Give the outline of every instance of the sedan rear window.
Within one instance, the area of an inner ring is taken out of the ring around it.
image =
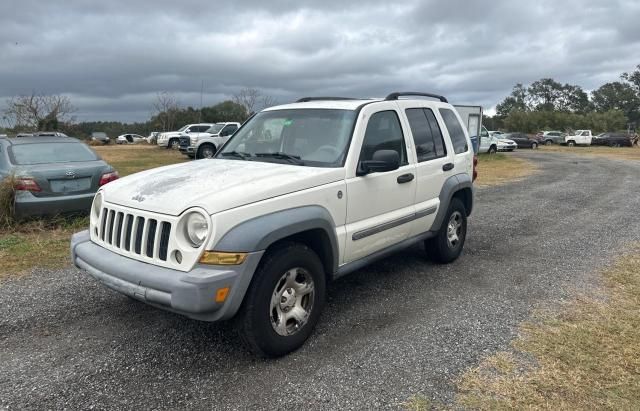
[[[14,164],[19,165],[26,165],[52,163],[94,161],[99,159],[95,153],[85,145],[80,143],[55,143],[49,142],[47,143],[39,143],[15,145],[9,147],[9,154]]]

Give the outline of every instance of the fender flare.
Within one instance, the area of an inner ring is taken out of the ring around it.
[[[441,226],[452,199],[455,193],[463,189],[470,189],[472,193],[471,202],[471,207],[467,210],[467,214],[470,215],[473,207],[473,193],[474,189],[471,177],[467,174],[463,173],[451,176],[446,180],[441,189],[439,196],[440,204],[434,221],[431,227],[430,231],[438,231]]]

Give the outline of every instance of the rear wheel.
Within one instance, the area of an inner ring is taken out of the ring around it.
[[[551,140],[546,140],[545,143],[545,145],[552,145],[553,143],[553,141]]]
[[[570,147],[574,147],[576,145],[575,141],[570,141],[566,144]]]
[[[213,157],[215,155],[216,149],[214,145],[213,144],[205,143],[207,144],[202,144],[198,149],[196,157],[196,159],[200,159],[205,158],[209,159]]]
[[[446,215],[443,224],[435,237],[425,240],[425,249],[429,258],[439,263],[449,263],[457,259],[462,251],[466,237],[467,227],[467,221],[466,210],[462,202],[457,198],[453,198]]]
[[[236,322],[241,337],[248,349],[261,357],[276,357],[284,355],[301,347],[311,334],[319,318],[325,302],[325,278],[323,266],[318,256],[306,245],[295,243],[287,243],[267,252],[255,274]]]
[[[538,144],[534,142],[531,147],[532,149],[536,149],[538,148]]]

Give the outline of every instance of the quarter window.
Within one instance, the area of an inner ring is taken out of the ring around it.
[[[398,116],[394,110],[382,111],[371,115],[366,129],[360,156],[360,161],[372,160],[375,152],[381,150],[393,150],[399,153],[401,165],[407,164],[407,158],[404,137]]]
[[[452,110],[440,108],[439,111],[443,118],[445,124],[448,131],[456,154],[467,152],[469,148],[467,143],[467,139],[464,133],[464,131],[457,117]]]
[[[416,148],[418,162],[426,161],[442,157],[446,155],[442,134],[433,113],[430,109],[422,108],[406,109],[407,117],[409,121],[413,136]]]

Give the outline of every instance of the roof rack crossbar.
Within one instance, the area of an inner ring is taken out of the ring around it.
[[[448,103],[448,100],[443,96],[431,93],[415,92],[395,92],[390,94],[384,99],[387,100],[397,100],[401,96],[418,96],[434,98],[440,100],[441,102]]]
[[[321,101],[336,101],[353,100],[357,100],[356,98],[346,97],[304,97],[299,99],[295,102],[302,102]]]

